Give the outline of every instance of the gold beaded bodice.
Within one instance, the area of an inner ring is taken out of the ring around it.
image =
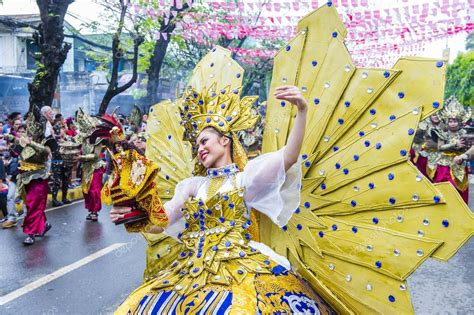
[[[251,234],[248,228],[252,225],[244,199],[244,188],[239,188],[229,192],[217,194],[205,201],[194,198],[190,198],[185,202],[185,206],[182,210],[186,222],[184,231],[178,235],[182,243],[182,249],[177,258],[168,268],[159,272],[155,280],[154,289],[163,289],[168,288],[181,294],[188,295],[208,284],[215,284],[227,286],[236,282],[241,283],[247,275],[259,273],[271,273],[270,269],[274,265],[269,258],[250,246]]]

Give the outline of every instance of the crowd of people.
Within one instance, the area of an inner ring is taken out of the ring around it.
[[[0,121],[0,207],[2,215],[0,221],[3,229],[14,228],[22,221],[23,232],[26,234],[25,245],[31,245],[35,243],[36,238],[44,236],[52,226],[47,221],[45,212],[48,194],[51,194],[51,206],[56,207],[71,203],[68,197],[69,190],[81,187],[85,202],[85,207],[89,212],[86,219],[94,222],[98,221],[98,215],[102,207],[101,198],[101,191],[106,171],[105,150],[101,142],[91,144],[87,137],[89,133],[85,126],[80,124],[82,110],[78,111],[74,117],[64,118],[61,113],[57,113],[51,108],[46,106],[41,109],[41,116],[45,119],[42,128],[38,128],[34,121],[18,112],[13,112]],[[131,123],[123,114],[114,115],[124,127],[127,137],[135,146],[144,150],[146,143],[145,133],[147,116],[143,114],[142,121],[139,126]]]

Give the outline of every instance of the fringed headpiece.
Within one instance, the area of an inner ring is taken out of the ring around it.
[[[211,87],[203,89],[200,93],[192,88],[188,89],[183,98],[181,109],[182,123],[185,128],[185,140],[194,141],[203,130],[208,127],[212,127],[225,135],[229,135],[235,132],[248,129],[254,126],[257,121],[258,117],[252,109],[252,105],[258,98],[254,96],[247,96],[240,100],[240,88],[232,89],[228,86],[220,91],[216,91],[216,82]]]
[[[76,122],[79,128],[80,132],[78,135],[81,140],[90,136],[96,128],[100,123],[100,121],[98,118],[90,116],[90,115],[84,112],[82,108],[79,108],[76,118]]]
[[[96,126],[95,130],[89,136],[91,143],[96,143],[98,138],[106,139],[111,143],[115,143],[126,140],[125,139],[123,128],[119,122],[112,116],[108,114],[104,114],[100,119],[100,124]]]
[[[454,95],[447,99],[443,108],[439,113],[439,117],[443,120],[446,125],[449,119],[457,119],[461,123],[466,123],[471,117],[472,112],[470,107],[466,107],[461,104]]]
[[[34,141],[39,143],[43,142],[45,129],[46,121],[43,117],[39,116],[41,118],[37,119],[36,118],[36,117],[32,111],[29,111],[26,117],[26,130],[27,136],[31,138]]]

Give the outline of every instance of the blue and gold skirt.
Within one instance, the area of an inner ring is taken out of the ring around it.
[[[186,296],[169,289],[165,290],[159,290],[153,289],[154,281],[152,280],[144,284],[132,293],[117,310],[115,314],[336,314],[333,310],[326,304],[320,296],[313,291],[307,283],[299,278],[293,273],[278,265],[273,268],[271,274],[257,274],[246,277],[240,284],[235,283],[229,286],[210,284],[191,294]]]

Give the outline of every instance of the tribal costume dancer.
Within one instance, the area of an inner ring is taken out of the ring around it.
[[[184,95],[174,103],[165,101],[151,108],[148,123],[147,157],[160,167],[155,189],[164,203],[167,220],[148,211],[148,223],[128,223],[128,230],[141,230],[148,237],[151,233],[164,231],[171,237],[154,238],[152,247],[160,254],[149,269],[150,279],[129,296],[119,308],[116,314],[191,314],[304,313],[414,313],[405,279],[430,256],[446,260],[473,234],[473,215],[450,184],[432,185],[408,160],[408,152],[419,121],[428,117],[441,107],[444,84],[445,62],[430,59],[402,58],[390,69],[357,68],[353,64],[343,42],[346,31],[331,3],[304,17],[298,24],[299,33],[276,56],[263,141],[263,155],[247,163],[234,131],[249,128],[254,124],[251,106],[254,101],[251,97],[240,98],[243,70],[230,56],[230,51],[217,47],[197,65]],[[126,183],[140,181],[146,168],[121,161],[119,167],[132,169],[130,180],[122,179],[123,187],[110,186],[117,196],[127,191]],[[111,213],[112,220],[123,220],[129,213],[129,208],[115,206]],[[259,214],[258,219],[252,219],[250,208],[255,208]],[[304,110],[304,98],[311,104]],[[281,85],[297,85],[299,89]]]
[[[79,158],[82,163],[82,187],[85,203],[85,208],[88,209],[89,213],[86,219],[94,222],[98,222],[98,214],[101,209],[101,191],[103,183],[103,176],[105,172],[104,162],[101,160],[100,156],[102,149],[102,145],[99,143],[92,144],[87,141],[83,143],[83,153]]]
[[[434,178],[434,183],[445,182],[449,182],[454,185],[466,203],[468,203],[469,193],[469,189],[468,175],[466,161],[459,163],[459,159],[455,161],[455,157],[459,156],[466,152],[469,148],[465,142],[466,130],[461,127],[471,118],[471,111],[469,107],[465,108],[455,97],[451,97],[446,101],[446,105],[440,113],[440,116],[446,126],[446,130],[438,129],[438,148],[440,152],[440,156],[436,172]]]
[[[98,215],[102,207],[101,196],[101,191],[103,183],[103,176],[105,172],[105,166],[100,156],[102,149],[101,139],[93,143],[91,141],[88,137],[99,123],[98,119],[92,117],[83,112],[80,108],[77,117],[77,122],[80,127],[81,133],[76,136],[76,141],[82,144],[82,153],[79,157],[80,162],[82,162],[82,183],[81,185],[85,202],[85,207],[89,212],[86,219],[94,222],[98,222]]]
[[[17,190],[26,206],[27,211],[26,216],[23,222],[23,231],[27,236],[23,243],[25,245],[31,245],[35,243],[35,237],[43,237],[52,226],[47,221],[45,212],[47,200],[48,190],[49,166],[48,162],[51,156],[51,148],[55,148],[55,141],[51,137],[51,129],[46,126],[46,130],[39,121],[35,121],[34,113],[30,113],[27,122],[28,135],[19,139],[19,143],[23,148],[20,155],[20,173],[17,177]],[[40,112],[44,115],[48,115],[49,108],[45,108]],[[45,138],[46,134],[49,137]]]

